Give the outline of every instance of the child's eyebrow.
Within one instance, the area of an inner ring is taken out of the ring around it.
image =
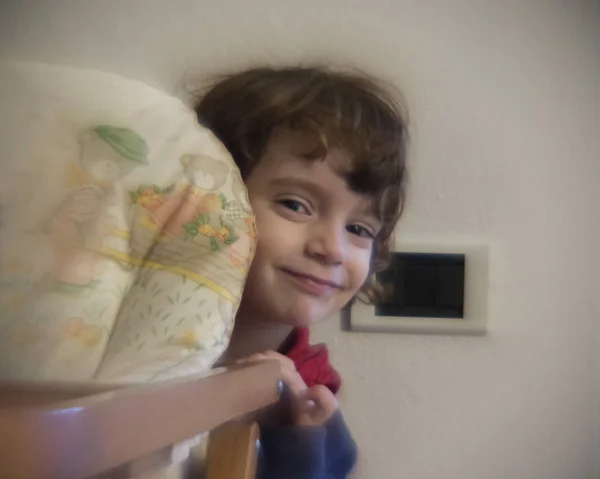
[[[300,178],[275,178],[269,182],[271,186],[298,187],[306,190],[316,195],[323,196],[325,192],[325,188],[318,184],[309,180],[304,179]]]

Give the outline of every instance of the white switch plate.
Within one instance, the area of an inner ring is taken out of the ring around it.
[[[342,311],[342,322],[347,330],[358,332],[374,332],[418,334],[465,335],[483,335],[487,334],[488,310],[489,266],[489,253],[487,245],[461,244],[442,244],[426,243],[414,244],[400,244],[395,252],[413,253],[465,254],[464,318],[393,317],[375,316],[375,307],[357,301],[353,306]]]

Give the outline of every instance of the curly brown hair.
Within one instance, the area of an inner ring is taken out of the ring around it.
[[[395,96],[378,81],[362,73],[335,72],[325,68],[292,67],[288,68],[256,68],[218,78],[200,97],[195,107],[199,122],[208,127],[226,146],[240,170],[242,178],[246,180],[260,160],[275,131],[281,128],[302,129],[315,133],[320,140],[318,149],[307,156],[311,158],[324,158],[329,148],[340,148],[349,156],[351,163],[345,176],[350,188],[357,193],[372,195],[378,202],[382,227],[374,242],[369,278],[361,290],[360,298],[370,303],[381,297],[375,274],[388,266],[393,240],[393,232],[403,210],[405,200],[407,123],[406,110],[399,94]]]

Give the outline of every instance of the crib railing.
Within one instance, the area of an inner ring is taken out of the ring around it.
[[[209,450],[207,477],[211,479],[249,479],[253,477],[256,464],[256,442],[259,428],[250,421],[227,424],[277,402],[279,395],[280,366],[278,362],[266,362],[214,371],[208,376],[182,378],[161,383],[115,387],[103,386],[26,383],[0,383],[0,477],[15,479],[80,479],[103,476],[109,470],[112,477],[127,477],[128,465],[136,464],[137,471],[174,445],[204,431],[214,431]]]

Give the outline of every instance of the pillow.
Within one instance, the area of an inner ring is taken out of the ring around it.
[[[0,378],[62,381],[140,382],[155,381],[208,370],[226,348],[255,245],[254,221],[243,182],[229,153],[209,131],[198,125],[195,115],[178,100],[141,83],[103,72],[38,64],[4,63],[0,72],[0,139],[3,150],[0,175]]]

